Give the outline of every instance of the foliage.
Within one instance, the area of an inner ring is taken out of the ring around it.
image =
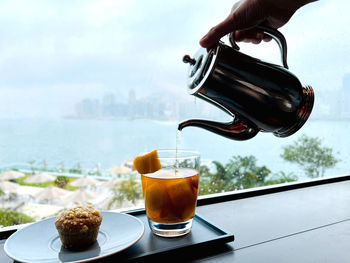
[[[28,179],[28,174],[27,176],[20,178],[17,179],[17,183],[20,185],[27,186],[32,186],[45,188],[49,186],[55,186],[62,187],[57,184],[57,179],[54,181],[47,182],[41,183],[26,183],[25,181],[27,177]],[[63,176],[59,176],[56,178],[64,177],[68,179],[68,181],[64,188],[68,190],[74,190],[80,188],[78,187],[74,187],[69,185],[69,183],[75,180],[75,178]],[[66,180],[65,178],[64,180]]]
[[[77,163],[77,164],[76,166],[69,169],[69,173],[82,174],[82,168],[80,164],[81,163]]]
[[[333,152],[331,148],[321,146],[322,141],[318,138],[311,138],[305,135],[303,135],[295,141],[293,145],[289,145],[283,148],[283,152],[280,157],[289,162],[298,164],[304,171],[307,176],[311,178],[319,177],[324,175],[325,170],[335,166],[339,160],[334,157]]]
[[[22,213],[17,212],[12,210],[2,209],[0,209],[0,225],[3,226],[9,226],[18,224],[22,224],[27,223],[34,222],[34,219]]]
[[[238,156],[234,156],[226,166],[226,171],[227,175],[226,176],[231,179],[235,186],[235,190],[238,189],[242,189],[261,186],[264,185],[264,179],[272,172],[265,166],[260,167],[256,165],[256,158],[253,156],[244,157]]]
[[[136,181],[135,175],[131,174],[129,179],[127,180],[123,180],[117,183],[113,189],[114,195],[112,199],[108,205],[108,209],[110,209],[115,202],[119,202],[120,203],[125,200],[131,201],[135,205],[137,200],[141,199],[142,193],[141,185],[140,183]]]
[[[195,158],[194,160],[189,160],[187,159],[180,162],[176,161],[175,164],[175,168],[180,168],[199,167],[200,162],[199,158]]]
[[[219,162],[215,161],[213,163],[216,169],[216,173],[211,173],[209,168],[205,166],[201,166],[200,170],[201,178],[199,188],[199,195],[209,194],[230,191],[244,189],[254,187],[261,186],[265,184],[265,178],[272,172],[265,166],[257,166],[256,162],[256,158],[253,156],[241,157],[243,156],[233,156],[231,160],[225,166]]]
[[[288,173],[288,174],[282,171],[278,172],[280,173],[275,174],[269,179],[265,181],[264,185],[269,185],[285,183],[296,181],[298,180],[297,176],[292,173]]]
[[[17,183],[20,185],[27,186],[33,186],[45,188],[46,187],[54,185],[54,181],[47,182],[41,183],[26,183],[25,180],[29,177],[27,176],[23,177],[17,179]]]
[[[66,187],[69,182],[69,178],[65,176],[57,176],[56,180],[54,182],[56,186],[65,189],[63,188],[67,188]]]
[[[213,173],[215,174],[210,173],[210,169],[206,166],[202,165],[201,167],[200,165],[200,174],[199,193],[197,194],[202,195],[211,194],[223,192],[225,191],[229,191],[230,186],[229,188],[226,184],[225,181],[219,178],[220,177],[220,173]],[[221,165],[218,163],[217,161],[217,165]]]
[[[273,174],[265,165],[259,166],[257,160],[254,156],[234,156],[225,164],[215,161],[212,163],[215,169],[212,169],[204,165],[200,166],[200,174],[199,195],[211,194],[262,186],[296,181],[298,179],[295,174],[282,171]],[[291,145],[284,147],[281,156],[285,161],[298,164],[305,172],[307,176],[313,178],[323,176],[326,169],[335,166],[339,160],[335,158],[332,149],[321,145],[322,141],[318,138],[311,138],[303,135]],[[112,190],[114,193],[112,200],[108,205],[109,210],[115,202],[121,203],[126,200],[130,201],[135,204],[142,196],[141,183],[135,179],[135,175],[131,174],[129,179],[118,182]],[[26,177],[18,179],[18,183],[24,185],[31,185],[43,187],[54,185],[71,190],[76,189],[69,184],[74,178],[63,176],[58,176],[54,182],[50,182],[39,184],[29,184],[23,183]],[[95,169],[91,170],[88,174],[101,175],[100,167],[98,164]],[[68,171],[74,173],[83,173],[79,164]],[[177,167],[186,167],[190,164],[186,161],[175,164]],[[62,162],[60,171],[66,170]],[[31,161],[33,166],[35,161]]]
[[[209,168],[205,166],[201,166],[200,170],[201,178],[199,188],[199,195],[224,192],[268,185],[290,182],[296,181],[298,178],[292,173],[288,173],[281,171],[274,174],[265,166],[258,166],[255,156],[233,156],[229,162],[225,165],[216,161],[212,162],[215,167],[215,173],[211,172]],[[306,175],[312,178],[323,176],[326,169],[335,166],[338,161],[334,156],[332,148],[322,147],[320,138],[311,138],[303,135],[293,144],[283,148],[284,152],[281,156],[284,160],[297,164],[305,171]]]
[[[74,181],[75,179],[76,181],[76,178],[68,177],[69,180],[66,186],[65,187],[66,190],[74,191],[75,190],[81,188],[79,187],[71,186],[70,183]]]

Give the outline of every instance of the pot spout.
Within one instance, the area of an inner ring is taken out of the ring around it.
[[[178,130],[180,131],[186,127],[192,126],[202,128],[212,132],[230,139],[237,140],[247,140],[253,137],[257,134],[259,130],[257,128],[253,128],[243,123],[239,120],[236,117],[232,122],[224,123],[217,122],[205,120],[196,119],[188,120],[181,122],[178,126]]]

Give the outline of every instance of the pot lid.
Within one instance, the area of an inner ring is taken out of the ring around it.
[[[214,63],[215,63],[217,50],[220,47],[218,46],[207,51],[205,48],[201,48],[194,54],[193,58],[186,54],[183,58],[183,62],[189,64],[187,76],[187,85],[191,94],[195,93],[202,85],[212,70]]]

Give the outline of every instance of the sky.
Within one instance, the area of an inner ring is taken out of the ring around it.
[[[138,97],[147,96],[154,93],[173,94],[179,99],[189,99],[186,86],[187,65],[182,64],[183,54],[194,54],[199,48],[199,40],[209,29],[227,16],[234,2],[226,0],[219,1],[209,0],[178,1],[104,0],[1,0],[0,5],[0,118],[51,117],[58,117],[72,113],[77,102],[88,97],[100,99],[107,92],[114,92],[120,100],[126,100],[130,89],[134,89]],[[298,76],[302,83],[312,84],[316,94],[316,104],[320,109],[329,95],[342,88],[342,81],[345,74],[350,73],[350,17],[347,13],[349,0],[321,0],[301,8],[280,31],[285,35],[288,45],[288,60],[291,71]],[[279,50],[274,42],[257,45],[249,44],[240,44],[242,52],[278,64],[280,60]]]

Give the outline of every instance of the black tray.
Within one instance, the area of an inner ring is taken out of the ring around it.
[[[220,228],[197,214],[195,215],[191,232],[184,236],[173,238],[167,238],[159,237],[151,233],[147,220],[146,214],[144,209],[127,212],[127,213],[140,219],[145,225],[145,232],[142,238],[133,246],[117,254],[104,258],[103,262],[115,262],[128,261],[153,260],[153,258],[162,257],[167,257],[169,262],[172,259],[167,256],[180,256],[184,254],[188,255],[190,253],[196,254],[196,258],[201,255],[205,255],[206,253],[214,248],[219,252],[227,252],[228,249],[224,243],[234,241],[234,235]],[[6,256],[3,250],[3,243],[0,241],[0,258],[5,259],[2,256],[6,257],[6,262],[14,262]],[[221,247],[223,250],[219,251]],[[190,258],[187,255],[186,258]]]
[[[128,212],[128,214],[135,216],[141,220],[145,225],[145,231],[144,235],[138,243],[126,250],[116,255],[111,257],[111,262],[118,258],[118,259],[123,260],[127,259],[132,261],[149,258],[151,260],[155,256],[180,256],[181,253],[194,252],[194,250],[204,254],[206,248],[210,249],[216,247],[224,246],[228,242],[234,241],[234,235],[215,225],[197,214],[195,215],[191,232],[187,235],[175,238],[166,238],[157,236],[152,234],[147,221],[147,217],[144,209]],[[167,261],[172,260],[169,257]]]

